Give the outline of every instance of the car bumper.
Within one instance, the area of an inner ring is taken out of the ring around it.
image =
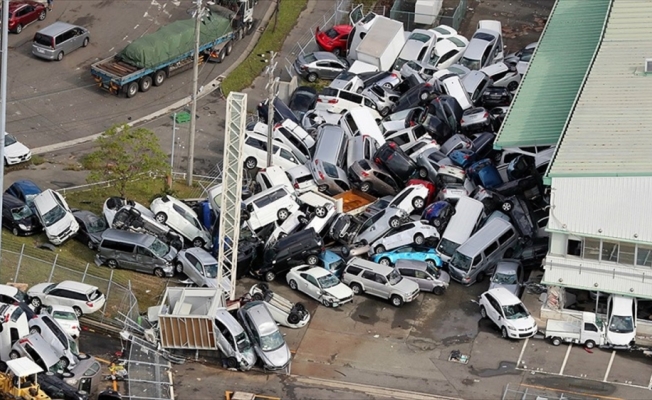
[[[7,163],[7,165],[14,165],[31,160],[32,156],[31,152],[29,152],[25,154],[20,156],[10,157],[6,156],[5,158]]]
[[[508,337],[514,339],[523,339],[532,337],[537,333],[538,329],[539,328],[535,327],[528,330],[522,330],[514,331],[507,329]]]
[[[336,307],[349,303],[353,301],[353,296],[352,296],[345,298],[336,300],[331,303],[331,307]]]

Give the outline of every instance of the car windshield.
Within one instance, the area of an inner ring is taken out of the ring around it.
[[[407,62],[407,60],[400,58],[398,58],[395,63],[394,69],[396,70],[400,70],[403,65]]]
[[[469,257],[460,253],[455,253],[451,259],[450,263],[452,267],[462,271],[468,271],[470,268],[472,259]]]
[[[390,285],[395,285],[402,281],[402,277],[399,272],[395,269],[386,276],[386,277]]]
[[[437,249],[439,252],[450,257],[459,246],[460,244],[453,242],[446,238],[442,238]]]
[[[528,317],[530,314],[522,303],[512,305],[502,306],[503,311],[506,319],[510,320],[514,320]]]
[[[159,257],[163,257],[169,252],[169,248],[168,245],[161,241],[157,239],[155,239],[149,247],[149,251],[150,249],[155,255]]]
[[[493,283],[502,284],[517,284],[517,276],[512,272],[500,273],[502,272],[498,272],[493,276],[492,281]]]
[[[238,349],[240,352],[244,352],[250,349],[251,347],[251,343],[249,339],[245,333],[243,332],[242,332],[234,338],[237,344]]]
[[[305,63],[311,63],[317,61],[317,59],[313,53],[309,53],[302,56],[304,64]]]
[[[476,70],[480,69],[480,60],[474,60],[464,57],[460,60],[460,64],[472,70]]]
[[[19,301],[26,301],[27,297],[26,293],[20,290],[17,290],[15,295],[14,296],[15,299]]]
[[[282,335],[280,331],[276,329],[276,331],[268,335],[262,336],[260,338],[261,349],[264,351],[272,351],[277,349],[281,347],[285,343]]]
[[[333,27],[325,32],[325,35],[332,39],[333,39],[337,38],[338,34],[338,33]]]
[[[610,322],[609,327],[609,331],[616,333],[630,333],[634,332],[633,320],[631,316],[627,316],[613,315]]]
[[[443,186],[441,187],[451,184],[457,184],[462,185],[464,182],[464,180],[454,176],[445,174],[446,173],[441,173],[436,176],[436,180],[438,181],[438,186]]]
[[[322,289],[327,289],[335,286],[339,284],[340,283],[338,279],[338,278],[331,274],[328,274],[317,279]]]
[[[9,146],[17,142],[17,140],[14,136],[10,135],[6,134],[8,135],[5,135],[5,147]]]
[[[209,264],[204,266],[205,273],[205,277],[208,278],[213,279],[217,278],[218,268],[218,267],[217,263],[213,264]]]
[[[62,219],[66,214],[66,212],[64,208],[57,204],[55,207],[50,210],[43,215],[43,224],[47,227],[51,226]]]
[[[28,205],[33,203],[34,198],[39,194],[27,194],[23,197],[25,197],[25,201]]]
[[[19,221],[29,217],[33,214],[32,213],[31,209],[27,206],[24,206],[20,207],[11,209],[12,218],[16,221]]]
[[[107,225],[104,219],[98,217],[94,215],[88,217],[87,224],[87,228],[89,233],[99,233],[104,231],[107,229]]]

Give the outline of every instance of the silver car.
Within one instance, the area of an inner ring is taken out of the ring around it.
[[[352,92],[361,93],[364,88],[364,81],[357,75],[347,71],[345,71],[338,74],[328,87],[330,87]]]
[[[348,169],[348,176],[352,186],[366,193],[373,193],[380,196],[387,195],[395,195],[400,189],[399,185],[389,173],[373,161],[365,159],[361,159],[354,162]]]
[[[433,66],[424,61],[409,60],[401,68],[400,72],[401,76],[405,79],[412,75],[417,75],[421,77],[424,81],[431,79],[433,74],[438,70]]]
[[[217,278],[218,268],[217,261],[212,255],[202,248],[194,247],[179,251],[175,266],[176,273],[181,274],[185,274],[193,283],[199,287],[209,287],[213,288],[217,287]]]
[[[390,230],[397,228],[407,221],[410,215],[405,211],[399,208],[387,208],[374,215],[363,223],[359,228],[354,242],[372,243],[378,239]]]
[[[40,58],[61,61],[65,55],[81,47],[87,47],[90,40],[90,35],[88,30],[83,27],[69,24],[61,21],[57,21],[36,33],[32,44],[32,54]]]
[[[524,274],[523,267],[520,261],[515,259],[503,259],[496,264],[495,270],[490,280],[489,290],[500,287],[505,288],[519,298],[523,288],[523,280]]]
[[[341,73],[349,68],[349,63],[345,60],[340,58],[329,52],[315,52],[302,55],[298,57],[294,64],[294,68],[297,74],[310,82],[314,82],[318,79],[334,79]]]
[[[218,347],[226,359],[226,366],[229,368],[237,368],[243,370],[249,370],[254,366],[257,360],[256,354],[249,338],[240,324],[226,309],[222,308],[217,310],[214,321],[217,328],[217,341]]]
[[[361,94],[366,97],[372,100],[376,105],[377,109],[382,117],[389,115],[394,108],[400,97],[399,94],[391,90],[378,85],[374,85],[370,87],[363,90]]]
[[[263,363],[264,368],[268,370],[282,370],[287,368],[291,360],[291,356],[289,348],[284,339],[275,321],[263,301],[251,301],[240,308],[237,312],[238,317],[243,327],[247,334],[252,340],[253,347],[256,353]]]
[[[349,285],[355,295],[366,293],[383,298],[389,299],[393,306],[399,307],[405,303],[411,302],[417,298],[419,294],[419,289],[418,284],[402,277],[397,270],[391,267],[371,262],[354,256],[347,264],[342,276],[342,282]]]
[[[415,282],[419,285],[420,290],[434,293],[436,295],[442,295],[448,287],[450,283],[450,277],[448,273],[432,266],[423,261],[418,260],[398,259],[394,266],[402,276]]]

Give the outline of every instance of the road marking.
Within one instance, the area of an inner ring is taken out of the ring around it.
[[[564,370],[569,356],[570,352],[572,348],[572,342],[568,347],[563,363],[560,370],[559,375],[563,375]]]
[[[529,341],[529,337],[528,339],[527,337],[523,345],[519,356],[516,365],[516,367],[519,368],[522,358],[526,349],[527,345]]]
[[[615,349],[613,352],[612,350],[612,355],[611,355],[607,370],[606,371],[604,377],[603,382],[607,382],[608,377],[614,360],[616,353]]]
[[[651,377],[648,385],[648,389],[651,389],[652,391],[652,375]]]
[[[622,398],[606,396],[590,393],[582,392],[570,391],[565,389],[563,390],[542,386],[525,384],[521,384],[520,386],[537,389],[554,391],[557,392],[562,392],[565,394],[572,394],[584,396],[588,396],[608,400],[626,400]]]

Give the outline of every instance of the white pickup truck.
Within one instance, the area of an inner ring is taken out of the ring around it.
[[[553,345],[558,346],[563,343],[568,343],[581,344],[590,349],[596,346],[603,346],[605,343],[605,330],[601,321],[597,319],[595,313],[586,312],[582,312],[582,318],[570,321],[555,320],[551,319],[547,320],[545,332],[545,337],[551,339]]]

